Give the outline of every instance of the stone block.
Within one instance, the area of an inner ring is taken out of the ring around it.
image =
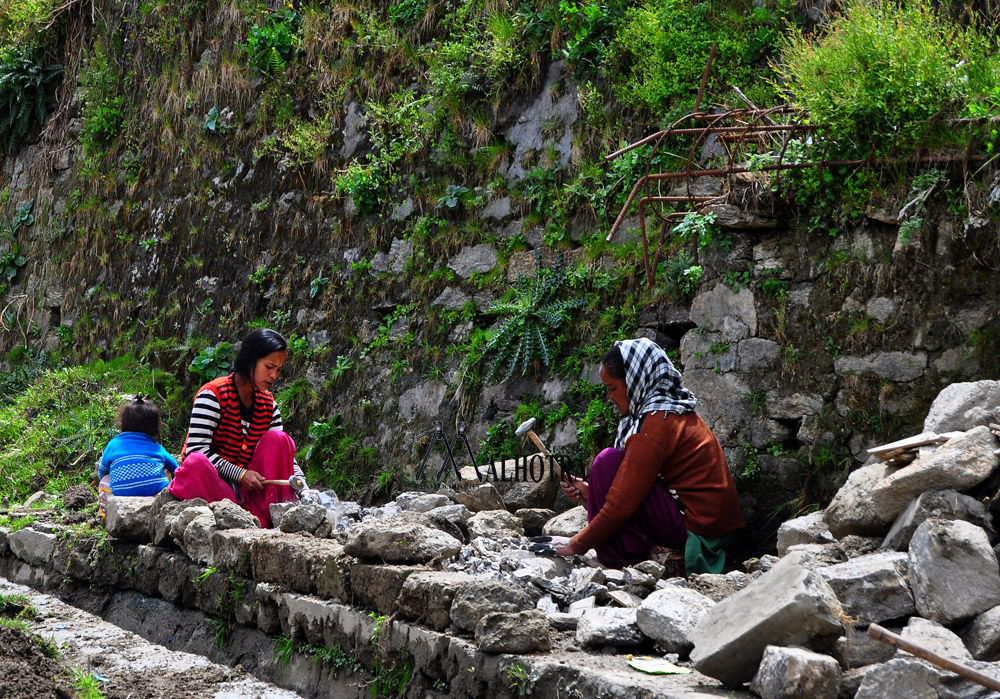
[[[896,649],[892,646],[869,636],[865,629],[850,628],[845,635],[837,639],[832,651],[833,656],[845,671],[886,662],[896,656]],[[888,629],[895,633],[899,633],[899,629],[895,628]]]
[[[940,520],[930,519],[921,524],[912,537],[909,548],[909,577],[917,609],[921,617],[948,625],[966,620],[1000,604],[1000,568],[984,531],[970,523],[958,520]]]
[[[547,522],[543,527],[543,534],[547,536],[563,536],[572,537],[581,531],[588,524],[587,515],[587,511],[585,507],[581,505],[573,508],[554,517]]]
[[[523,524],[518,517],[505,510],[492,510],[475,513],[467,522],[470,538],[474,539],[484,537],[494,540],[501,538],[523,536],[524,532]]]
[[[853,619],[855,625],[862,626],[908,616],[915,613],[914,601],[906,577],[908,555],[897,552],[885,552],[865,555],[834,565],[822,568],[817,571],[831,586],[843,606],[844,612]]]
[[[440,631],[446,628],[450,622],[450,610],[453,599],[460,586],[465,583],[471,582],[475,579],[465,573],[432,571],[414,573],[406,578],[399,597],[399,611],[402,616],[428,625]]]
[[[802,566],[795,555],[789,555],[745,588],[725,599],[708,611],[688,636],[695,646],[691,654],[696,669],[731,686],[737,686],[752,679],[767,645],[812,645],[816,650],[831,645],[844,631],[841,605],[829,584],[818,574]]]
[[[522,520],[525,536],[536,536],[541,535],[545,524],[555,516],[555,511],[545,508],[520,508],[513,513]]]
[[[898,469],[878,461],[866,465],[852,472],[847,481],[836,494],[824,512],[824,518],[833,536],[839,539],[849,535],[884,535],[889,526],[890,519],[883,519],[876,508],[871,493],[873,487]]]
[[[944,388],[934,400],[925,418],[923,430],[937,433],[967,430],[974,425],[969,424],[970,414],[980,409],[994,410],[1000,403],[1000,381],[984,380],[982,381],[953,383]]]
[[[471,633],[475,631],[480,620],[484,617],[495,612],[502,612],[510,614],[534,608],[531,597],[524,591],[508,582],[492,581],[478,581],[464,584],[458,588],[452,602],[450,612],[451,624],[457,631]]]
[[[407,492],[399,495],[396,499],[396,502],[403,511],[427,512],[436,508],[447,506],[451,504],[451,500],[446,496],[441,494],[417,492]]]
[[[429,572],[427,568],[419,566],[382,565],[359,563],[351,567],[351,578],[354,603],[373,609],[384,615],[391,615],[397,611],[400,592],[407,577],[416,572]]]
[[[8,541],[11,551],[18,559],[35,566],[47,566],[55,550],[58,538],[54,533],[40,531],[30,527],[10,533],[8,537]]]
[[[388,520],[366,522],[355,525],[348,532],[346,547],[348,553],[362,559],[375,559],[390,563],[425,563],[436,557],[451,557],[461,550],[462,542],[454,537],[438,529],[401,519],[396,518]]]
[[[977,616],[962,632],[962,639],[973,658],[978,660],[994,662],[1000,659],[1000,605],[986,611]]]
[[[798,648],[766,646],[759,668],[751,683],[750,688],[763,699],[798,699],[804,697],[811,699],[836,699],[840,691],[842,671],[835,658]]]
[[[965,663],[972,660],[972,656],[958,635],[938,622],[915,616],[908,620],[907,626],[900,631],[900,636],[936,654],[956,661]],[[907,651],[899,650],[897,654],[909,656]]]
[[[119,539],[144,543],[151,541],[151,537],[148,526],[149,513],[153,503],[153,497],[133,497],[110,495],[107,501],[105,527],[110,535]]]
[[[546,614],[533,609],[513,613],[503,612],[494,612],[487,614],[480,619],[475,629],[475,637],[477,646],[481,651],[499,653],[525,653],[550,650],[552,646],[550,625]]]
[[[349,571],[354,562],[345,552],[345,547],[331,540],[286,535],[256,538],[251,544],[251,564],[254,580],[278,584],[295,591],[345,599],[349,598]]]
[[[252,545],[255,540],[264,537],[282,536],[280,532],[272,529],[252,528],[254,529],[227,529],[214,531],[211,537],[212,555],[215,566],[221,570],[228,571],[247,578],[252,574],[251,555]]]

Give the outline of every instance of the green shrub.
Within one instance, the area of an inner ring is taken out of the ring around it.
[[[0,59],[0,139],[6,139],[8,152],[34,128],[43,125],[47,116],[49,107],[53,101],[55,84],[63,72],[59,65],[46,65],[34,49],[29,48],[22,50],[17,49]]]
[[[272,75],[282,72],[295,53],[296,39],[301,17],[294,10],[289,8],[269,15],[263,25],[255,24],[251,29],[244,47],[251,69],[262,75]]]
[[[648,109],[663,116],[673,108],[689,109],[698,90],[711,47],[715,43],[717,48],[708,87],[710,91],[717,91],[729,84],[747,87],[756,82],[758,58],[770,52],[777,33],[773,29],[785,15],[785,9],[747,14],[735,8],[729,8],[718,2],[689,2],[685,0],[651,0],[645,4],[627,9],[607,50],[608,64],[623,77],[614,83],[613,88],[618,97],[629,106]]]
[[[364,166],[358,163],[353,163],[340,175],[335,179],[335,187],[339,193],[348,194],[352,197],[360,215],[363,217],[375,212],[380,206],[385,195],[385,185],[381,171],[371,166]]]
[[[93,53],[85,59],[80,78],[84,92],[82,100],[83,140],[87,149],[91,150],[100,143],[108,141],[118,134],[124,122],[128,103],[124,91],[132,83],[132,75],[121,76],[116,62],[108,58],[107,49],[99,43],[95,45]]]
[[[568,279],[563,268],[561,255],[552,270],[542,270],[540,258],[536,252],[536,264],[535,275],[530,279],[521,274],[511,299],[494,303],[488,312],[507,316],[501,326],[492,337],[485,348],[486,352],[496,349],[496,354],[486,378],[490,381],[503,363],[509,361],[509,366],[502,381],[509,379],[520,364],[521,375],[526,373],[530,362],[538,356],[547,367],[552,362],[551,335],[567,318],[570,311],[582,305],[584,299],[556,300]]]
[[[853,0],[833,19],[824,35],[815,38],[793,31],[782,42],[780,76],[794,100],[809,111],[811,121],[828,127],[825,136],[834,146],[827,157],[862,157],[908,151],[927,140],[929,132],[940,118],[959,116],[967,102],[974,101],[996,85],[997,61],[990,54],[989,43],[975,27],[963,28],[952,22],[944,12],[937,12],[927,0],[910,0],[904,3]]]
[[[228,373],[232,357],[231,344],[226,341],[216,346],[204,349],[191,363],[188,368],[192,372],[198,375],[202,382],[207,382],[224,375]]]
[[[427,0],[401,0],[389,7],[389,17],[398,27],[414,27],[423,17],[425,13],[427,5]]]

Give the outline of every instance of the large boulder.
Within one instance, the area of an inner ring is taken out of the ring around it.
[[[33,527],[26,527],[17,531],[11,532],[8,537],[8,543],[11,551],[16,557],[25,562],[37,566],[47,566],[56,548],[58,537],[55,533],[40,530]]]
[[[524,531],[521,519],[505,510],[491,510],[477,513],[470,518],[467,523],[470,539],[484,537],[494,540],[501,538],[523,536]]]
[[[911,464],[886,477],[872,487],[872,497],[879,515],[885,521],[892,521],[903,511],[910,501],[926,491],[951,489],[959,491],[967,490],[985,480],[997,467],[998,457],[994,452],[997,446],[996,438],[987,426],[978,426],[963,434],[953,438],[924,456],[919,457]]]
[[[390,563],[425,563],[436,557],[451,557],[461,550],[462,542],[441,530],[399,518],[388,520],[363,522],[354,526],[349,530],[345,548],[349,554],[364,559],[375,559]]]
[[[815,645],[817,650],[831,644],[844,632],[842,607],[832,588],[821,576],[801,565],[797,555],[791,553],[745,588],[722,601],[706,613],[689,635],[695,647],[690,656],[697,670],[732,686],[737,686],[752,679],[767,645]]]
[[[506,506],[497,488],[491,483],[481,483],[474,481],[461,481],[456,483],[454,489],[445,484],[441,484],[438,492],[445,495],[455,502],[464,505],[473,513],[488,510],[504,510]]]
[[[923,430],[938,433],[954,431],[964,431],[977,424],[984,424],[978,421],[981,415],[995,410],[1000,403],[1000,381],[983,380],[985,381],[953,383],[942,390],[935,399],[926,415]]]
[[[992,516],[984,504],[976,499],[953,490],[927,491],[912,501],[897,518],[882,543],[882,548],[907,551],[912,535],[923,521],[933,518],[940,519],[963,520],[990,531],[994,528]]]
[[[824,511],[824,520],[833,536],[839,539],[849,535],[857,535],[868,536],[885,534],[891,519],[882,519],[877,510],[871,494],[872,487],[899,469],[878,461],[866,465],[852,472],[847,481],[836,494],[830,504]]]
[[[958,520],[942,520],[930,519],[920,525],[912,537],[909,547],[909,576],[919,616],[947,625],[967,620],[991,608],[1000,604],[1000,567],[984,531],[970,523]]]

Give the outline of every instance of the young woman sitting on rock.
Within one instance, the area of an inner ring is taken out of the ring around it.
[[[279,408],[269,389],[281,374],[287,356],[287,342],[274,329],[253,330],[245,337],[235,360],[233,373],[209,382],[200,388],[195,398],[181,464],[169,489],[172,494],[182,499],[203,498],[209,502],[227,499],[236,502],[258,518],[263,526],[271,527],[269,503],[294,500],[295,496],[288,485],[265,485],[265,480],[286,480],[293,474],[303,476],[294,458],[295,446],[290,436],[283,431]]]
[[[718,440],[695,410],[696,398],[682,386],[682,378],[662,348],[646,338],[620,341],[601,360],[600,374],[609,398],[621,416],[614,447],[603,450],[593,462],[588,482],[576,478],[562,486],[570,500],[587,503],[588,525],[571,539],[552,543],[560,555],[581,554],[594,547],[602,565],[619,568],[667,553],[664,549],[683,551],[686,573],[722,572],[725,561],[725,547],[744,524],[736,489]]]

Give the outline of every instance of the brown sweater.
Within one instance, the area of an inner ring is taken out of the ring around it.
[[[694,412],[681,414],[657,412],[647,414],[639,432],[631,436],[625,443],[625,455],[610,488],[604,506],[590,524],[571,539],[574,550],[583,552],[603,542],[618,532],[638,509],[650,491],[658,476],[662,475],[665,486],[676,491],[685,511],[684,521],[687,529],[696,534],[707,537],[719,537],[743,527],[744,522],[736,489],[719,442],[699,415]]]

